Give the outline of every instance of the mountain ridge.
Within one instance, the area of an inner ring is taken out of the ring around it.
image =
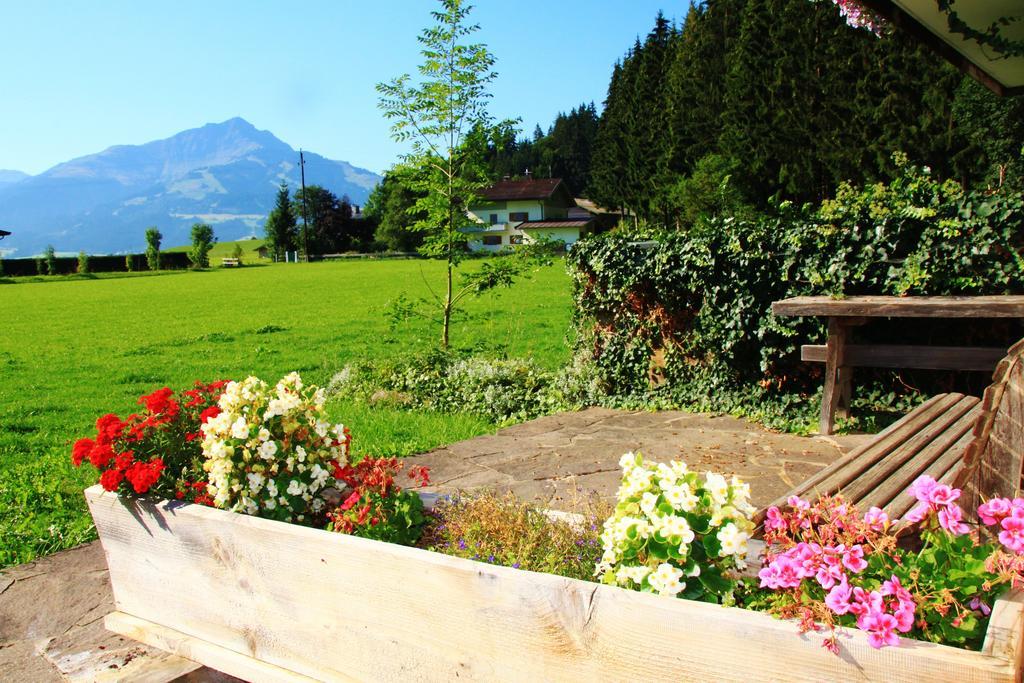
[[[218,123],[211,123],[139,145],[117,145],[58,164],[35,176],[12,176],[12,182],[0,183],[0,225],[14,233],[2,245],[8,257],[38,254],[50,243],[63,252],[115,253],[142,250],[145,228],[154,225],[164,234],[164,244],[186,243],[192,222],[212,223],[218,239],[229,240],[259,233],[266,215],[273,206],[277,187],[283,180],[294,189],[299,183],[298,152],[268,131],[258,129],[240,116]],[[334,160],[306,151],[306,184],[319,184],[362,205],[380,176],[344,161]]]

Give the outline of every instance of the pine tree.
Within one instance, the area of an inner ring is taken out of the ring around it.
[[[298,240],[298,229],[295,215],[292,206],[287,185],[283,180],[278,190],[274,209],[269,214],[265,224],[266,243],[276,261],[283,257],[284,252],[294,250]]]

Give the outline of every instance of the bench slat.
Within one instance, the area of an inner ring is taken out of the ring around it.
[[[865,510],[873,506],[884,508],[897,497],[904,493],[913,481],[923,474],[929,474],[936,479],[941,478],[956,460],[962,458],[966,443],[958,449],[956,445],[964,440],[964,436],[970,434],[979,413],[978,400],[973,397],[965,397],[949,415],[955,418],[952,422],[942,421],[945,426],[940,430],[925,430],[921,434],[931,433],[926,445],[919,449],[912,443],[905,453],[902,449],[879,472],[870,485],[864,485],[865,478],[856,482],[852,489],[843,493]]]
[[[897,422],[900,427],[881,439],[876,440],[856,458],[842,467],[835,469],[810,489],[820,494],[833,493],[843,488],[876,466],[878,462],[900,447],[929,424],[939,419],[962,398],[962,394],[942,394],[937,401],[924,409],[918,408]]]
[[[891,519],[899,519],[906,515],[917,503],[916,498],[904,493],[896,496],[886,505],[882,507]],[[966,465],[962,457],[952,457],[953,466],[940,477],[936,476],[940,483],[952,485],[957,484],[962,485],[962,476],[967,472]],[[950,456],[962,455],[974,437],[968,430],[949,451]],[[970,517],[970,511],[965,509],[966,516]]]
[[[763,521],[767,507],[784,505],[789,497],[794,495],[803,497],[812,491],[827,491],[827,487],[833,485],[833,480],[848,481],[865,471],[878,460],[897,447],[907,438],[918,431],[922,425],[939,416],[962,398],[963,394],[939,394],[928,399],[907,415],[877,434],[872,441],[854,449],[830,465],[804,481],[757,513],[753,521],[759,524]],[[877,452],[862,460],[862,455],[877,448]],[[849,472],[849,478],[844,479],[839,475]]]
[[[992,372],[1006,353],[1005,349],[984,347],[929,346],[907,345],[845,345],[843,365],[851,367],[901,368],[941,370],[962,370]],[[809,362],[826,362],[827,354],[827,345],[802,345],[801,350],[801,360]]]

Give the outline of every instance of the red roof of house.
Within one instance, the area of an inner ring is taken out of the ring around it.
[[[525,229],[544,228],[583,228],[589,225],[594,219],[557,219],[553,220],[539,220],[522,222],[516,227],[521,230]]]
[[[562,182],[561,178],[548,178],[544,179],[503,180],[481,191],[480,196],[486,200],[495,201],[547,199],[553,195]]]

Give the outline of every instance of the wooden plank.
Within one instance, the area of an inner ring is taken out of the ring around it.
[[[201,662],[206,666],[253,683],[311,683],[317,680],[224,648],[204,640],[192,637],[170,628],[120,612],[115,611],[105,616],[104,625],[107,630],[196,662]]]
[[[982,347],[929,346],[912,345],[847,345],[845,349],[844,364],[851,367],[902,368],[944,370],[960,370],[992,372],[1006,353],[1005,349]],[[811,362],[825,362],[827,357],[827,345],[802,345],[801,350],[801,360]]]
[[[870,441],[856,448],[799,484],[756,513],[753,519],[759,526],[763,520],[768,506],[782,507],[790,496],[805,496],[809,492],[819,489],[820,484],[835,473],[843,470],[859,459],[862,455],[871,450],[880,442],[893,441],[893,447],[898,444],[899,435],[907,433],[907,422],[912,419],[916,419],[915,415],[939,415],[949,404],[948,394],[940,394],[929,398],[910,413],[881,431]]]
[[[916,297],[874,296],[853,296],[837,299],[826,296],[808,296],[790,298],[772,303],[772,313],[779,316],[841,316],[888,317],[980,318],[1024,318],[1024,295],[995,295],[990,296],[924,296]]]
[[[965,481],[970,475],[970,471],[963,458],[962,453],[966,451],[972,437],[971,432],[967,431],[956,444],[951,447],[947,454],[942,460],[935,463],[933,476],[942,483],[959,488],[963,488]],[[904,491],[895,495],[886,505],[881,506],[891,519],[895,520],[900,519],[904,516],[917,504],[917,500]],[[976,519],[976,506],[967,505],[962,497],[959,502],[965,514],[965,521],[972,521]],[[959,457],[953,456],[959,453]]]
[[[996,600],[992,607],[989,624],[980,653],[1005,659],[1018,673],[1018,681],[1024,662],[1024,594],[1016,592],[1007,594]]]
[[[915,434],[869,470],[842,489],[845,498],[865,509],[874,506],[882,507],[905,489],[920,475],[930,471],[932,464],[949,452],[950,448],[972,429],[980,411],[976,409],[979,402],[978,398],[965,396],[937,418],[926,424]],[[956,457],[962,458],[962,450]],[[942,471],[948,468],[948,463]]]
[[[106,553],[118,611],[217,647],[216,657],[228,651],[316,679],[546,681],[609,680],[677,681],[682,680],[881,680],[911,683],[923,680],[1012,681],[1015,674],[1008,659],[919,641],[901,641],[901,646],[876,650],[853,628],[839,635],[840,656],[825,651],[817,637],[799,636],[797,624],[748,611],[624,590],[619,588],[469,561],[464,559],[185,504],[125,501],[94,486],[86,494]],[[188,654],[205,664],[210,650],[191,646]]]
[[[943,394],[936,403],[931,405],[925,410],[915,410],[897,422],[900,428],[874,441],[855,458],[843,467],[835,469],[826,476],[821,478],[810,488],[805,489],[805,494],[813,492],[819,495],[835,493],[863,475],[880,461],[905,443],[928,425],[943,415],[962,398],[962,394]]]

